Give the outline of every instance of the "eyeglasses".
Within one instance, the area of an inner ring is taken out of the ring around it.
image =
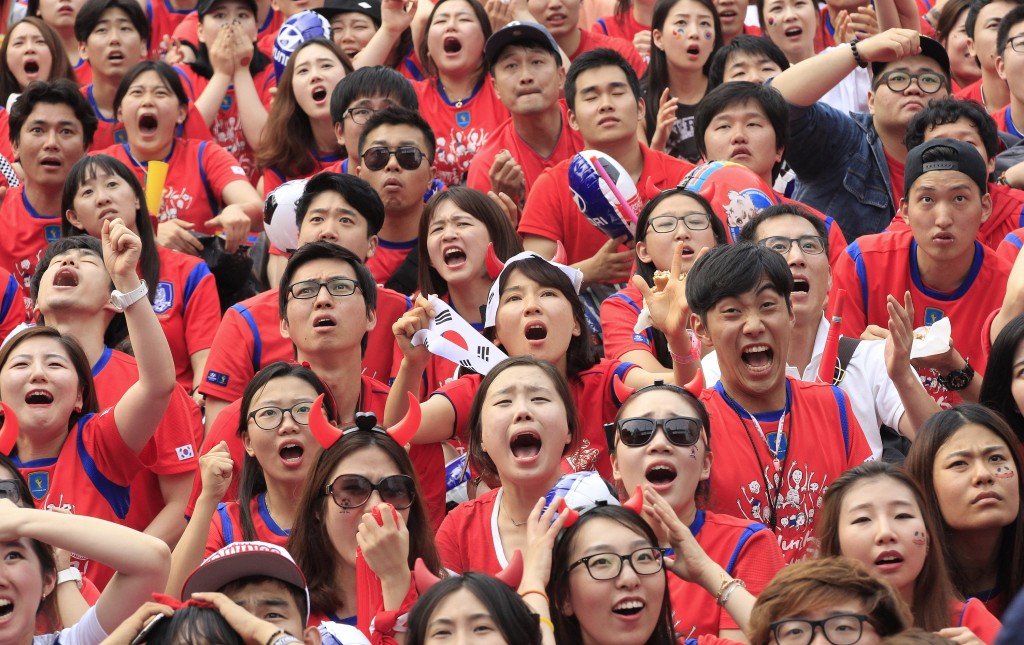
[[[349,474],[339,476],[331,483],[326,486],[325,494],[331,497],[340,508],[347,509],[359,508],[367,502],[374,491],[378,491],[382,501],[390,504],[398,510],[408,509],[413,503],[415,498],[415,486],[412,478],[407,475],[394,475],[385,477],[375,484],[365,477],[359,475]]]
[[[375,114],[378,110],[363,107],[361,108],[350,108],[344,111],[343,116],[349,116],[356,125],[365,125],[369,118]]]
[[[1021,34],[1007,40],[1006,45],[1013,49],[1016,53],[1024,53],[1024,34]]]
[[[690,230],[706,230],[710,225],[710,217],[707,213],[697,212],[693,212],[682,215],[673,215],[669,214],[661,215],[651,218],[649,225],[656,233],[671,233],[677,230],[679,223],[683,223],[686,228]]]
[[[769,625],[779,645],[809,645],[813,639],[816,630],[820,628],[826,639],[833,645],[854,645],[860,641],[863,631],[863,623],[870,620],[866,615],[858,614],[840,614],[821,620],[785,619],[773,622]]]
[[[794,242],[797,243],[799,249],[802,253],[814,255],[820,254],[824,252],[825,244],[824,238],[817,236],[802,236],[798,238],[790,238],[782,236],[771,236],[761,240],[757,243],[783,255],[788,254]]]
[[[929,71],[918,74],[913,74],[903,71],[890,71],[882,75],[881,79],[892,92],[902,92],[909,88],[911,81],[916,79],[917,84],[920,90],[926,94],[932,94],[945,86],[946,80],[945,76],[936,72]]]
[[[414,146],[400,146],[393,150],[382,146],[368,148],[362,155],[363,164],[369,171],[379,171],[386,167],[391,156],[394,155],[400,167],[406,170],[415,170],[420,166],[424,157],[424,153]]]
[[[299,402],[289,408],[283,408],[275,406],[266,406],[255,410],[249,413],[248,418],[254,421],[257,426],[264,430],[275,430],[282,425],[285,413],[289,414],[295,423],[303,426],[308,425],[310,412],[312,407],[312,402]]]
[[[653,419],[645,417],[626,418],[617,422],[620,440],[628,447],[639,447],[647,445],[652,439],[658,427],[661,427],[667,439],[674,445],[683,447],[695,445],[699,438],[703,426],[699,419],[679,416],[662,419]]]
[[[313,280],[300,281],[289,285],[289,291],[293,298],[300,299],[312,299],[317,297],[323,287],[326,287],[330,296],[339,297],[351,296],[359,287],[358,283],[351,278],[337,277],[324,282]]]
[[[635,572],[639,575],[653,575],[663,569],[663,551],[656,547],[644,547],[626,555],[622,555],[614,553],[598,553],[583,557],[569,565],[568,570],[570,572],[581,565],[585,566],[590,576],[595,580],[608,580],[617,578],[622,571],[623,563],[628,561]]]
[[[21,506],[22,494],[21,482],[13,479],[5,479],[0,481],[0,499],[7,499],[11,501],[16,505]]]

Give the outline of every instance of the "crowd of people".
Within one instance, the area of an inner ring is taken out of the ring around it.
[[[540,645],[1010,644],[1024,640],[1024,136],[1024,0],[487,0],[0,0],[0,645],[294,645],[493,643]]]

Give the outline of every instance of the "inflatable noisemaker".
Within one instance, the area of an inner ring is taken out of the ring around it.
[[[168,171],[168,163],[161,161],[149,161],[147,167],[146,184],[145,188],[147,209],[151,217],[157,218],[162,202],[162,196]]]
[[[636,213],[642,206],[642,201],[635,184],[627,171],[615,159],[604,153],[594,150],[585,150],[578,153],[571,159],[568,171],[569,188],[575,204],[588,221],[612,239],[624,236],[632,240],[635,232]]]
[[[833,301],[831,322],[818,371],[818,381],[835,385],[835,369],[838,356],[838,348],[840,336],[843,311],[847,294],[846,290],[839,288]]]
[[[361,549],[357,546],[356,563],[357,609],[357,626],[369,639],[371,636],[370,625],[377,612],[383,608],[383,596],[381,583],[379,578],[366,562]],[[383,526],[384,521],[380,509],[380,504],[371,509],[372,516],[379,526]],[[397,511],[389,504],[383,503],[390,510],[396,524],[399,522]]]
[[[14,448],[19,432],[19,428],[18,421],[12,409],[5,403],[0,402],[0,407],[3,413],[3,425],[0,429],[0,452],[4,455],[10,455]]]

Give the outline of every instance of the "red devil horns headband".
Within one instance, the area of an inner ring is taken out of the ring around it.
[[[19,432],[19,426],[18,421],[12,409],[5,403],[0,402],[0,407],[3,413],[3,425],[0,429],[0,453],[8,456],[14,448]]]
[[[506,265],[497,255],[494,249],[493,243],[489,243],[486,256],[486,266],[488,273],[492,280],[497,280]],[[561,241],[556,241],[556,251],[551,261],[560,264],[566,264],[567,260],[567,253]]]
[[[650,385],[638,389],[627,386],[621,378],[617,376],[613,380],[613,390],[617,399],[621,403],[625,402],[629,397],[639,391],[644,391],[650,388],[676,388],[680,387],[658,380]],[[694,396],[699,398],[705,384],[702,370],[699,369],[693,379],[682,388]]]
[[[376,416],[371,413],[357,415],[356,426],[345,431],[336,427],[328,421],[322,411],[324,395],[319,395],[313,403],[310,413],[309,427],[314,437],[320,445],[326,449],[331,447],[334,443],[344,435],[354,430],[376,430],[385,432],[401,446],[408,444],[419,428],[421,420],[421,411],[418,399],[411,393],[407,393],[409,401],[409,408],[405,416],[395,425],[385,431],[379,429],[376,423]]]
[[[505,568],[493,577],[502,582],[513,590],[517,589],[522,579],[523,571],[523,559],[521,551],[517,549]],[[422,558],[417,558],[413,572],[413,578],[417,590],[421,595],[442,579],[428,569]]]

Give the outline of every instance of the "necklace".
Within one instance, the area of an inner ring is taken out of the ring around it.
[[[739,418],[746,428],[745,419],[749,418],[757,432],[765,443],[773,458],[773,463],[776,473],[781,471],[782,463],[785,459],[788,452],[788,442],[785,432],[785,421],[790,411],[791,398],[788,380],[786,386],[786,402],[779,419],[776,432],[766,435],[763,430],[757,417],[746,410],[726,393],[723,387],[719,389],[720,393]]]
[[[472,95],[470,97],[466,97],[462,99],[455,100],[453,104],[456,108],[462,108],[464,101],[468,100]],[[446,97],[449,96],[449,92],[448,88],[442,85],[442,88]]]
[[[520,527],[526,524],[526,521],[520,522],[516,522],[516,521],[511,514],[510,510],[509,510],[502,500],[502,507],[505,511],[506,515],[513,525],[515,527]]]

